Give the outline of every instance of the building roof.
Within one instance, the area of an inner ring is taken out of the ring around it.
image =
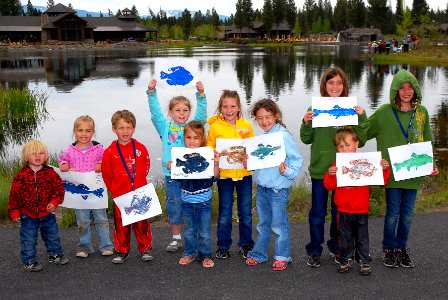
[[[49,8],[44,12],[52,14],[61,13],[68,13],[73,12],[71,13],[76,13],[75,10],[72,9],[60,3],[57,4]]]

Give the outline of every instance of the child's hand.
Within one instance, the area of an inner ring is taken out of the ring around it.
[[[204,96],[204,86],[202,82],[200,81],[199,80],[196,84],[196,86],[197,90],[200,95],[200,96]]]
[[[171,170],[171,166],[172,162],[171,160],[167,162],[167,169],[170,170]]]
[[[214,163],[215,165],[219,165],[219,163],[220,153],[216,151],[214,151],[214,159],[213,157]]]
[[[335,166],[333,166],[329,168],[328,172],[330,176],[335,176],[337,172],[338,168]]]
[[[243,164],[244,168],[247,169],[247,164],[248,156],[246,153],[244,157]]]
[[[384,171],[385,170],[389,168],[389,164],[387,160],[383,159],[381,161],[381,165]]]
[[[303,122],[306,126],[308,123],[308,122],[312,120],[314,116],[314,112],[311,110],[312,111],[308,111],[303,118]]]
[[[281,175],[283,175],[287,168],[287,166],[285,162],[282,162],[279,166],[279,171]]]
[[[148,85],[148,92],[152,92],[150,93],[154,92],[157,81],[154,79],[150,80],[150,81]]]
[[[11,219],[12,221],[12,222],[16,223],[20,223],[20,217],[16,217]]]
[[[95,172],[97,173],[101,173],[101,163],[97,163],[95,167]]]
[[[55,212],[56,208],[52,203],[49,203],[46,208],[48,212],[53,213]]]
[[[365,112],[365,110],[360,106],[354,106],[354,108],[357,114],[360,115],[364,114]]]
[[[61,172],[65,172],[69,171],[69,165],[65,163],[65,164],[60,165],[59,169],[60,169]]]
[[[431,176],[436,176],[440,173],[439,172],[438,168],[435,168],[431,174]]]

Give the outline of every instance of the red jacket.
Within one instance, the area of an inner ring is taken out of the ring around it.
[[[64,201],[64,191],[63,182],[59,175],[49,166],[44,165],[43,168],[36,172],[36,173],[28,166],[23,167],[14,178],[11,186],[8,205],[8,210],[10,218],[20,217],[20,214],[25,214],[33,218],[40,218],[50,214],[47,210],[47,206],[50,202],[56,207]]]
[[[324,185],[327,190],[335,190],[334,199],[335,204],[338,212],[343,212],[348,213],[359,214],[368,213],[369,209],[370,201],[369,202],[370,195],[368,186],[339,187],[337,187],[337,176],[330,176],[328,172],[324,175]],[[388,181],[390,174],[390,168],[383,170],[384,181],[384,185],[386,185]],[[332,166],[337,165],[334,162]]]
[[[102,160],[102,176],[105,183],[113,198],[115,198],[132,191],[132,184],[120,157],[117,147],[116,141],[113,141],[109,147],[104,152]],[[125,160],[128,169],[131,175],[135,166],[134,190],[147,184],[146,175],[148,174],[150,166],[150,161],[148,151],[145,146],[134,139],[131,139],[135,142],[136,150],[136,160],[134,160],[134,156],[132,144],[131,142],[125,145],[119,145],[121,151]]]

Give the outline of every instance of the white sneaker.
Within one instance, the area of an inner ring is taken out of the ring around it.
[[[180,249],[183,245],[181,240],[177,239],[173,239],[168,245],[166,248],[166,251],[169,252],[175,252]]]
[[[153,260],[153,256],[150,255],[149,252],[142,252],[141,255],[141,260],[147,262],[145,261],[149,261]]]
[[[105,249],[107,250],[104,250],[101,252],[102,256],[110,256],[114,254],[113,250],[109,249]]]
[[[81,258],[87,258],[89,255],[90,254],[86,251],[79,251],[76,253],[76,257]]]

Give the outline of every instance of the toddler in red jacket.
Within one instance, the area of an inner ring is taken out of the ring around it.
[[[334,200],[337,210],[338,244],[339,250],[336,257],[336,261],[338,264],[338,272],[343,273],[348,272],[352,266],[352,257],[362,265],[360,271],[362,275],[370,275],[371,271],[369,249],[368,218],[368,214],[370,202],[369,199],[370,195],[368,186],[361,186],[337,187],[337,181],[336,176],[337,168],[335,162],[324,176],[324,185],[327,190],[335,190],[334,196]],[[351,153],[356,152],[359,144],[358,137],[352,129],[344,128],[337,131],[334,137],[334,143],[338,153]],[[389,163],[382,158],[381,163],[383,170],[384,184],[387,184],[390,174]]]

